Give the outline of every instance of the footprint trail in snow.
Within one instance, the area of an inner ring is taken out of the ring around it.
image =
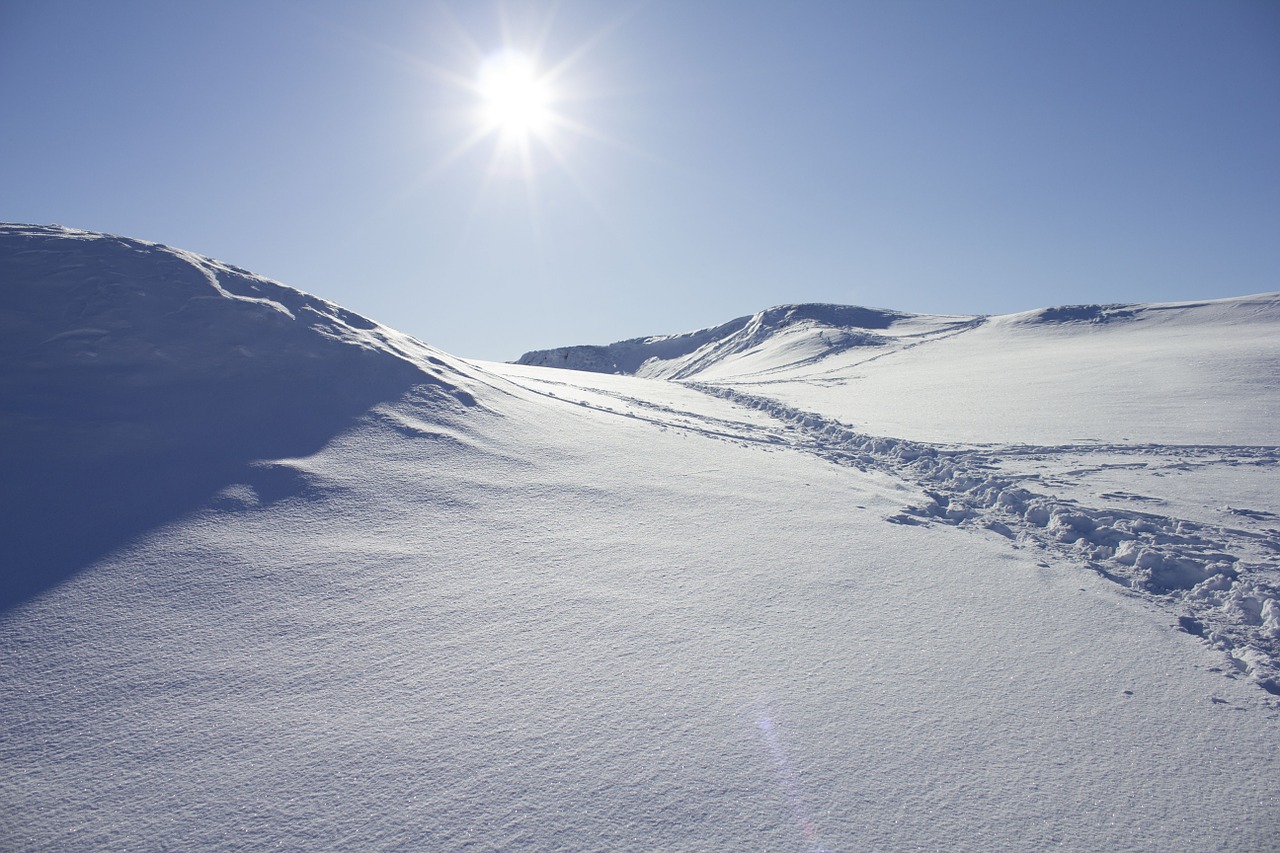
[[[995,532],[1021,547],[1034,547],[1081,562],[1103,576],[1170,610],[1179,628],[1200,637],[1225,653],[1234,674],[1243,674],[1269,692],[1280,697],[1280,535],[1275,514],[1265,510],[1227,509],[1240,524],[1227,527],[1136,509],[1090,507],[1072,498],[1038,492],[1029,485],[1049,485],[1038,477],[1002,472],[996,462],[1010,457],[1084,453],[1104,460],[1108,454],[1176,455],[1209,464],[1229,454],[1234,464],[1272,465],[1280,463],[1280,447],[1033,447],[945,449],[914,441],[864,435],[835,420],[721,386],[687,382],[689,387],[769,414],[793,429],[793,447],[821,454],[836,463],[885,472],[919,485],[928,499],[887,519],[900,524],[946,524]]]

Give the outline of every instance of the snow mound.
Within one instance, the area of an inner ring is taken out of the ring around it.
[[[0,583],[0,608],[56,582],[133,533],[193,505],[241,475],[254,461],[312,453],[371,406],[417,385],[430,386],[439,397],[459,406],[476,402],[465,386],[467,367],[418,342],[328,302],[209,258],[143,241],[58,227],[0,224],[0,418],[0,476],[5,484],[0,506],[16,534],[5,541],[3,564],[14,568]]]
[[[683,379],[702,374],[726,362],[752,369],[811,363],[852,347],[882,347],[896,337],[969,323],[975,318],[929,317],[867,307],[814,303],[779,306],[717,326],[682,334],[631,339],[602,346],[575,346],[527,352],[516,363],[522,365],[555,367],[603,373],[630,374],[651,378]]]

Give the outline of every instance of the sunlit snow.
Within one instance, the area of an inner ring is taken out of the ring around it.
[[[4,536],[0,656],[0,848],[29,851],[311,849],[406,850],[1257,850],[1273,848],[1280,825],[1280,602],[1280,436],[1276,436],[1280,322],[1277,294],[1197,304],[1062,308],[998,318],[932,317],[840,306],[786,306],[697,333],[529,354],[523,366],[465,362],[329,303],[228,265],[156,244],[60,228],[0,225],[0,367]]]

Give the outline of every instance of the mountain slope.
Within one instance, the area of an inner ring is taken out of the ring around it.
[[[0,611],[0,848],[37,851],[298,849],[659,850],[755,849],[1190,850],[1266,849],[1280,824],[1277,700],[1206,638],[1187,633],[1161,592],[1127,591],[1074,556],[1075,541],[1012,540],[995,528],[945,515],[977,503],[979,459],[893,439],[865,442],[831,419],[740,392],[630,377],[462,362],[321,302],[250,277],[200,257],[174,264],[172,250],[130,241],[120,282],[146,281],[141,296],[112,290],[78,303],[62,330],[107,329],[98,351],[128,366],[102,375],[94,358],[50,357],[44,378],[89,397],[46,395],[14,370],[4,397],[7,453],[79,454],[61,487],[40,484],[43,468],[3,482],[7,501],[41,490],[70,497],[93,481],[83,462],[119,451],[132,461],[131,483],[144,495],[222,460],[201,488],[79,556],[71,573]],[[114,238],[70,232],[47,235],[46,252],[0,280],[3,332],[62,316],[63,290],[38,285],[48,275],[94,294],[99,270],[81,252],[112,254]],[[98,386],[133,388],[164,415],[94,401]],[[154,309],[153,297],[205,315],[178,334]],[[212,268],[221,290],[282,305],[295,320],[260,302],[230,304],[196,268]],[[313,429],[300,412],[325,409],[331,375],[339,413]],[[305,394],[253,421],[258,402],[294,387]],[[1105,468],[1115,490],[1148,471]],[[46,518],[45,543],[81,534]],[[77,511],[110,515],[108,490]],[[186,376],[220,405],[191,403]],[[275,355],[246,366],[234,346]],[[1066,513],[1043,529],[1065,532]]]
[[[822,304],[782,305],[711,328],[682,334],[632,339],[603,346],[579,346],[528,352],[518,360],[519,364],[673,379],[696,378],[705,371],[729,361],[738,371],[767,370],[770,366],[808,364],[854,347],[876,348],[953,331],[973,323],[976,317],[929,317],[868,308]]]
[[[835,417],[866,432],[932,442],[976,444],[1020,442],[1058,444],[1089,442],[1280,446],[1280,395],[1273,393],[1275,376],[1280,375],[1280,294],[1270,293],[1208,302],[1113,306],[1070,306],[988,318],[912,317],[879,312],[892,320],[879,332],[821,319],[771,325],[766,318],[779,312],[805,314],[792,307],[759,313],[747,323],[761,333],[724,336],[679,359],[651,359],[623,372],[721,384]],[[520,362],[574,367],[574,360],[530,353]],[[817,306],[819,316],[830,316],[830,307]],[[582,362],[576,369],[595,369]]]
[[[1275,377],[1280,376],[1280,294],[1271,293],[1199,303],[1125,306],[1088,319],[1064,319],[1058,309],[992,318],[962,334],[891,353],[871,362],[841,354],[826,361],[822,373],[800,370],[764,377],[724,376],[749,391],[751,386],[798,407],[819,410],[877,433],[936,442],[1069,444],[1086,442],[1280,446],[1280,395],[1274,393]],[[1076,315],[1104,311],[1095,306],[1075,309]]]

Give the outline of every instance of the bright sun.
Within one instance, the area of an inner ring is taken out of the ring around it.
[[[535,204],[534,180],[543,174],[559,172],[586,197],[588,184],[574,171],[574,156],[585,140],[620,145],[603,132],[582,120],[581,112],[586,101],[600,97],[604,89],[579,67],[585,58],[617,25],[610,24],[562,57],[549,56],[544,48],[551,30],[551,20],[527,22],[533,31],[524,33],[521,26],[502,18],[502,40],[488,52],[455,21],[450,22],[459,39],[453,51],[475,63],[467,69],[424,64],[424,69],[453,91],[444,100],[457,106],[448,111],[451,125],[460,132],[457,143],[431,166],[429,174],[433,178],[452,164],[483,148],[489,151],[485,186],[496,179],[522,178],[529,189],[530,204]]]
[[[540,77],[534,63],[522,54],[507,51],[487,60],[481,68],[478,90],[482,100],[484,123],[489,130],[518,138],[546,133],[552,118],[552,96],[545,78]]]

